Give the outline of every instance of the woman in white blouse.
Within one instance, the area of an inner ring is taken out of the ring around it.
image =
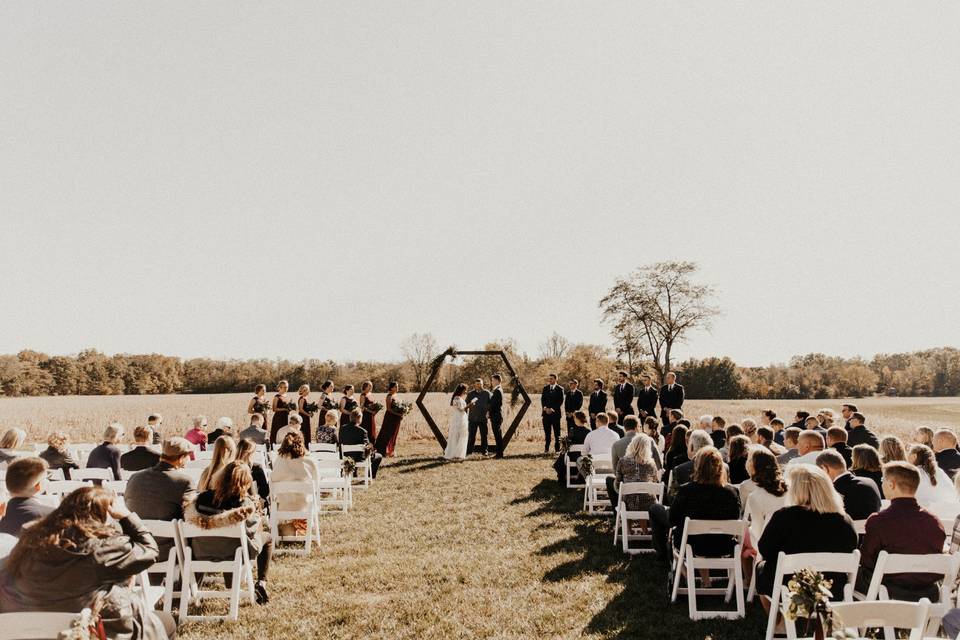
[[[747,470],[750,475],[749,483],[753,486],[745,500],[744,514],[750,521],[750,536],[753,541],[759,540],[761,534],[770,516],[777,510],[784,506],[786,489],[781,470],[775,456],[767,448],[756,446],[751,447],[747,462]]]
[[[908,455],[908,461],[920,470],[920,484],[916,494],[916,500],[922,507],[939,502],[957,502],[957,495],[950,477],[937,465],[936,458],[933,452],[928,446],[920,444],[911,445]]]
[[[298,430],[288,432],[285,436],[278,451],[278,455],[273,464],[273,470],[270,477],[271,483],[282,482],[298,482],[309,481],[316,482],[319,478],[319,471],[314,460],[307,456],[303,434]],[[297,511],[306,509],[308,496],[304,494],[283,493],[276,495],[278,506],[281,511]],[[306,533],[307,524],[306,520],[297,520],[288,522],[281,522],[279,528],[280,535],[302,535]]]

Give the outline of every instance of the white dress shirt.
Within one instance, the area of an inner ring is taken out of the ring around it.
[[[611,455],[613,444],[617,442],[620,438],[618,434],[604,425],[599,427],[588,434],[584,441],[583,455]]]

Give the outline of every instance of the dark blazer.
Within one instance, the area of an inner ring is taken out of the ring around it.
[[[625,382],[623,385],[619,384],[614,385],[612,390],[614,407],[616,410],[620,410],[624,416],[634,414],[633,404],[635,389],[633,385],[629,382]]]
[[[67,478],[71,469],[80,469],[79,465],[72,457],[69,452],[62,452],[52,447],[51,446],[39,453],[39,457],[46,461],[50,469],[61,469],[64,473]]]
[[[339,438],[340,445],[365,445],[369,443],[369,437],[367,431],[358,425],[349,423],[340,427],[339,434]],[[360,461],[364,458],[360,452],[350,452],[350,453],[341,454],[352,458],[356,461]]]
[[[608,397],[606,391],[602,390],[591,392],[588,407],[588,414],[597,414],[605,412],[607,407]]]
[[[489,409],[491,394],[487,389],[476,390],[474,389],[467,394],[466,401],[468,406],[473,399],[477,399],[476,405],[468,409],[468,418],[470,422],[485,422],[487,418],[487,414]]]
[[[873,472],[862,469],[850,471],[856,476],[871,480],[875,483],[882,497],[883,497],[882,476],[882,471],[873,471]]]
[[[844,509],[852,520],[863,520],[880,510],[881,500],[879,492],[874,482],[867,478],[858,477],[848,472],[834,479],[834,487],[843,498],[844,504]]]
[[[831,447],[839,453],[844,459],[846,463],[848,470],[852,465],[852,448],[846,443],[841,442],[835,444]]]
[[[662,411],[669,409],[681,409],[685,398],[684,389],[682,385],[674,383],[672,391],[667,384],[662,386],[659,393],[659,400]]]
[[[565,395],[562,387],[558,384],[551,390],[550,385],[544,386],[541,395],[542,409],[551,408],[557,413],[553,415],[558,415],[564,404]]]
[[[935,455],[938,466],[946,472],[951,478],[955,477],[958,469],[960,469],[960,453],[955,449],[946,449],[936,454]]]
[[[861,426],[859,427],[851,428],[848,434],[847,443],[851,448],[859,444],[868,444],[879,450],[879,441],[876,435],[865,426]]]
[[[655,386],[651,386],[648,390],[646,387],[639,389],[637,402],[638,408],[640,415],[647,416],[656,416],[656,407],[658,400],[659,394]]]
[[[120,463],[121,451],[117,446],[104,442],[91,450],[86,463],[86,468],[105,468],[113,470],[114,480],[119,480],[120,476]]]
[[[138,445],[133,449],[121,455],[120,461],[121,469],[128,471],[139,471],[150,468],[157,465],[160,460],[160,454],[144,445]]]
[[[624,437],[625,433],[624,429],[620,426],[616,424],[612,424],[608,423],[607,427],[611,430],[618,434],[619,437],[622,438]]]
[[[583,393],[578,389],[565,392],[564,409],[565,413],[570,414],[581,409],[583,405]]]
[[[489,413],[491,418],[502,418],[503,396],[502,389],[498,387],[491,392],[489,402]]]
[[[711,520],[736,520],[740,515],[741,505],[739,495],[735,488],[728,486],[722,487],[691,482],[680,486],[669,511],[670,524],[673,528],[674,544],[679,548],[685,518]],[[731,537],[723,535],[699,535],[690,537],[689,542],[696,556],[719,557],[731,554],[734,547]]]
[[[43,504],[35,498],[27,498],[13,497],[8,500],[5,514],[0,521],[0,533],[8,534],[15,537],[19,536],[24,525],[45,516],[54,510],[54,507]]]

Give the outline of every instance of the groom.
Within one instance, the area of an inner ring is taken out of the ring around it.
[[[484,388],[484,384],[482,378],[477,378],[474,382],[474,388],[468,394],[466,400],[469,407],[468,420],[468,430],[467,455],[473,452],[477,431],[480,431],[480,451],[481,455],[487,455],[488,446],[487,415],[490,407],[491,393]],[[475,404],[470,403],[476,398]]]
[[[503,438],[501,428],[503,421],[503,405],[502,378],[500,374],[493,374],[491,378],[493,389],[490,398],[489,413],[490,425],[496,445],[495,458],[503,458]]]

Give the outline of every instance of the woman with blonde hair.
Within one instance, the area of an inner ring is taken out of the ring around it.
[[[255,414],[262,416],[262,424],[265,428],[268,424],[267,419],[267,413],[270,404],[266,399],[266,385],[258,383],[255,387],[255,394],[248,403],[247,412],[251,416]]]
[[[17,456],[15,452],[23,446],[27,435],[25,430],[17,428],[9,428],[0,439],[0,463],[8,463],[16,460]]]
[[[312,418],[317,412],[319,408],[316,404],[310,402],[310,396],[311,390],[309,384],[303,384],[298,388],[297,411],[301,419],[300,429],[303,436],[305,444],[308,448],[311,441],[312,429]]]
[[[236,458],[237,447],[236,442],[231,436],[222,436],[214,443],[213,454],[209,465],[205,468],[200,477],[197,487],[197,492],[202,492],[213,488],[217,481],[215,477],[221,471],[231,462]]]
[[[916,499],[919,504],[925,507],[938,502],[956,502],[958,498],[951,479],[945,471],[938,466],[934,453],[928,446],[921,444],[915,444],[910,447],[907,461],[917,467],[920,472],[920,483],[916,493]]]
[[[644,482],[657,482],[659,478],[658,468],[652,456],[653,442],[649,436],[642,434],[637,434],[630,442],[623,457],[619,459],[615,473],[615,484],[618,492],[621,483]],[[627,510],[632,511],[645,511],[655,502],[654,496],[645,494],[627,495],[624,499]],[[640,526],[645,529],[646,523],[642,522]]]
[[[898,436],[888,435],[882,437],[879,444],[879,451],[881,463],[885,464],[889,462],[900,461],[906,461],[906,453],[904,445],[902,441]]]
[[[757,592],[762,595],[761,601],[766,611],[769,610],[779,552],[788,554],[826,552],[850,553],[858,547],[858,537],[851,520],[844,511],[843,502],[826,472],[814,465],[798,463],[788,465],[786,482],[787,486],[785,506],[771,515],[756,546],[764,560],[757,567]],[[846,580],[843,574],[826,574],[834,582],[831,590],[835,599],[842,598]]]
[[[48,436],[47,441],[48,447],[43,451],[39,453],[39,457],[46,461],[50,470],[59,469],[64,473],[64,479],[68,477],[70,470],[80,468],[79,464],[73,459],[68,447],[70,440],[69,435],[62,431],[55,431]]]
[[[925,445],[932,449],[933,445],[933,436],[934,434],[933,429],[927,426],[918,426],[915,430],[913,439],[915,443]]]

